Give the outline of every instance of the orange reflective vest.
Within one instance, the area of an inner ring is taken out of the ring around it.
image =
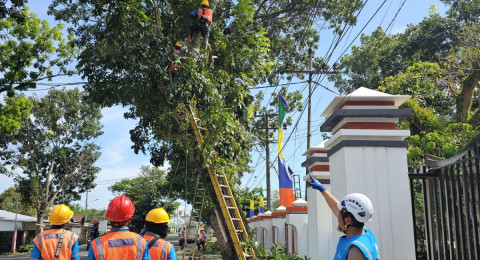
[[[175,63],[175,61],[173,61],[170,66],[170,69],[173,70],[178,70],[176,69],[180,67],[180,65]],[[181,50],[175,50],[174,53],[175,57],[176,56],[181,54]]]
[[[138,234],[131,232],[128,231],[124,232],[111,232],[99,237],[92,241],[91,246],[95,256],[96,260],[115,259],[134,259],[141,260],[143,255],[146,248],[146,243],[142,236]]]
[[[71,254],[72,248],[74,244],[78,237],[75,233],[64,229],[51,229],[40,233],[34,238],[34,242],[37,247],[41,253],[41,258],[45,260],[51,259],[55,259],[55,255],[59,242],[59,241],[63,233],[63,240],[58,259],[71,259]]]
[[[180,234],[180,239],[185,239],[185,230],[182,230]]]
[[[212,23],[213,19],[212,20],[213,14],[213,13],[211,9],[207,8],[199,8],[198,13],[198,20],[201,20],[203,15],[204,20],[205,19],[210,23]]]
[[[160,238],[150,247],[149,252],[150,250],[150,256],[152,260],[167,260],[168,255],[173,245],[169,242],[161,238]],[[146,232],[143,236],[145,240],[146,238],[147,244],[151,241],[156,237],[155,234],[154,234],[150,232]]]
[[[206,234],[207,233],[203,232],[201,234],[201,241],[206,241]]]

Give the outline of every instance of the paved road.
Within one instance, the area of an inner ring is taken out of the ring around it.
[[[0,256],[0,260],[14,260],[25,259],[29,259],[30,254],[17,254],[19,255]],[[178,251],[180,250],[178,243],[178,235],[168,235],[166,239],[168,241],[175,245],[175,250]],[[82,245],[79,247],[80,251],[80,256],[81,260],[86,260],[88,255],[88,252],[85,245]]]

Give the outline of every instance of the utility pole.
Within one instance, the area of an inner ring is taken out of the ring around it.
[[[322,66],[324,71],[314,71],[312,70],[313,64],[313,52],[311,48],[308,49],[309,61],[309,71],[284,71],[284,73],[308,73],[309,77],[308,78],[308,85],[309,89],[308,94],[308,107],[307,134],[307,150],[310,148],[311,144],[310,145],[311,135],[311,102],[312,90],[311,85],[313,81],[312,78],[313,74],[337,74],[336,68],[336,64],[333,65],[333,71],[326,71],[326,66],[325,62]],[[307,193],[306,191],[307,187],[307,183],[305,183],[305,198],[307,201]],[[307,168],[306,170],[306,174],[310,173],[309,172]]]
[[[311,102],[312,90],[311,86],[312,82],[317,84],[319,83],[314,82],[312,79],[313,74],[339,74],[336,70],[336,64],[333,65],[333,71],[326,71],[326,64],[323,64],[323,70],[321,71],[313,71],[313,52],[311,48],[308,49],[309,59],[309,71],[293,71],[287,70],[283,72],[286,73],[290,73],[297,74],[301,73],[304,74],[308,73],[309,75],[308,82],[309,86],[308,99],[308,108],[307,137],[307,149],[310,148],[311,130],[310,132],[311,124]],[[308,169],[307,172],[308,174]]]
[[[269,118],[268,111],[265,115],[266,125],[265,131],[266,135],[265,143],[266,147],[266,176],[267,196],[267,211],[272,209],[271,208],[271,198],[270,169],[269,164],[270,166],[270,161],[269,156],[270,158],[269,145]]]
[[[310,133],[311,123],[311,98],[312,90],[311,86],[312,80],[312,74],[310,71],[309,75],[308,84],[309,84],[308,101],[308,112],[307,131],[307,150],[309,149],[310,145],[311,131]],[[312,50],[313,49],[309,48],[308,51],[310,63],[309,66],[309,70],[312,71]],[[308,168],[307,170],[307,175],[308,173]]]
[[[86,192],[85,210],[84,222],[86,223],[87,222],[87,218],[88,204],[88,189]]]
[[[270,170],[270,153],[269,149],[270,139],[269,135],[270,131],[268,130],[273,130],[278,128],[268,126],[269,125],[269,121],[271,117],[279,116],[277,115],[279,114],[274,114],[269,111],[267,111],[264,115],[260,115],[255,117],[264,117],[265,119],[265,128],[260,128],[256,127],[259,129],[264,129],[265,131],[265,138],[266,160],[266,175],[267,197],[267,211],[270,210],[271,212],[271,191]]]

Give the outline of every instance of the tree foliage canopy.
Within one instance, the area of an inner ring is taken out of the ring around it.
[[[0,54],[0,92],[6,92],[9,96],[13,96],[15,92],[35,88],[37,82],[46,79],[51,80],[53,77],[63,75],[72,75],[74,72],[67,66],[75,58],[76,50],[72,44],[73,36],[69,34],[66,39],[63,36],[64,25],[60,23],[52,28],[46,20],[41,20],[25,6],[21,10],[11,11],[9,15],[0,20]],[[0,16],[2,9],[0,5]]]
[[[478,20],[477,8],[472,5],[472,1],[443,1],[452,4],[446,17],[442,17],[431,8],[430,16],[425,18],[418,25],[409,25],[405,32],[393,35],[386,35],[380,27],[370,35],[362,35],[361,45],[352,48],[352,53],[343,57],[341,67],[346,74],[336,76],[336,86],[344,93],[348,93],[357,88],[363,86],[393,94],[411,95],[412,99],[403,105],[413,109],[413,116],[398,127],[412,130],[412,136],[408,138],[409,144],[408,154],[411,168],[419,166],[424,158],[439,160],[454,155],[480,131],[480,104],[478,100],[480,79],[479,60],[480,40],[479,35],[480,27],[473,22]]]

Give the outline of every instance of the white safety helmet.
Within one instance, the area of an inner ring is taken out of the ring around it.
[[[353,193],[345,196],[342,200],[337,206],[340,211],[347,211],[353,214],[353,215],[357,221],[363,223],[371,221],[374,211],[373,206],[369,198],[363,194],[357,193]]]

